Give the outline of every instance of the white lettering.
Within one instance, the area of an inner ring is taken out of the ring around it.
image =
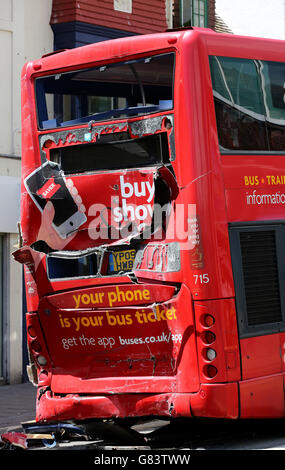
[[[147,196],[147,201],[149,204],[152,200],[154,196],[155,186],[148,181],[145,182],[143,181],[139,183],[138,182],[134,182],[134,184],[127,182],[125,182],[124,177],[122,174],[120,177],[121,196],[126,199],[131,197],[134,195],[138,197],[143,197]],[[147,194],[147,189],[148,191],[148,197]]]
[[[279,191],[275,193],[271,194],[257,194],[255,189],[252,193],[246,193],[246,199],[247,205],[264,205],[285,204],[285,194]]]
[[[154,189],[155,191],[154,183],[153,183],[152,187],[148,181],[147,180],[146,184],[148,188],[149,192],[149,196],[147,200],[147,202],[150,202],[152,199],[154,195]]]

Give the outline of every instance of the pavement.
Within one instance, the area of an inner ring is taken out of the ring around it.
[[[21,423],[35,420],[36,398],[36,394],[37,388],[29,382],[25,383],[6,385],[0,385],[0,435],[8,431],[12,431],[18,429],[22,430]]]

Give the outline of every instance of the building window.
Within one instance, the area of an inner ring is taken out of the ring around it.
[[[188,26],[207,27],[207,0],[180,0],[180,22],[181,26]]]
[[[132,0],[114,0],[114,10],[120,11],[122,12],[131,14],[132,12]]]

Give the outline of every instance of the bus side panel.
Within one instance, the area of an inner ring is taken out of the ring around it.
[[[285,334],[284,332],[280,332],[280,346],[281,364],[281,369],[284,373],[285,369]]]
[[[190,275],[187,281],[195,300],[202,300],[217,298],[230,298],[234,296],[234,290],[230,259],[227,218],[221,162],[216,135],[216,125],[207,48],[197,33],[186,34],[183,40],[183,53],[181,57],[181,75],[183,79],[177,88],[176,104],[179,111],[175,114],[177,155],[182,157],[177,159],[177,177],[181,192],[181,201],[186,205],[190,203],[196,208],[195,216],[191,214],[189,232],[190,247],[189,254]]]
[[[191,413],[196,417],[221,418],[237,419],[239,416],[239,408],[238,383],[228,383],[226,384],[202,384],[199,393],[191,395]]]
[[[241,222],[252,221],[282,220],[284,217],[284,203],[281,199],[279,204],[277,196],[281,196],[284,189],[283,179],[284,155],[270,155],[270,157],[246,154],[247,155],[221,155],[222,169],[224,176],[225,192],[229,222]],[[271,197],[275,196],[274,203],[270,203]],[[278,176],[280,181],[276,185]],[[262,159],[262,165],[260,165],[260,159]]]
[[[244,380],[281,373],[280,343],[280,338],[278,333],[271,335],[259,336],[245,339],[241,339],[240,343],[241,345],[242,367],[242,378]]]
[[[244,381],[239,383],[240,393],[240,402],[241,418],[273,418],[284,417],[284,391],[283,374]]]

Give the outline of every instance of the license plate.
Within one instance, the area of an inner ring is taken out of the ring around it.
[[[116,273],[120,272],[131,271],[132,270],[135,257],[136,253],[136,250],[132,249],[133,250],[115,251],[110,253],[109,258],[109,272],[112,273]]]

